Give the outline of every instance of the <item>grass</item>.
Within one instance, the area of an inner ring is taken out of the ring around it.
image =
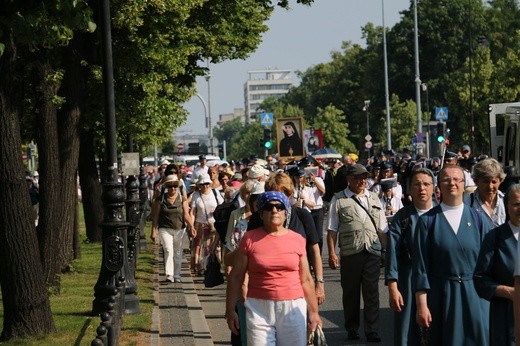
[[[12,340],[0,344],[5,345],[43,346],[68,345],[89,345],[96,335],[96,330],[101,320],[96,316],[91,316],[92,304],[94,297],[94,286],[98,279],[101,262],[102,247],[101,243],[90,243],[86,241],[82,211],[80,207],[80,230],[82,237],[81,252],[82,258],[73,262],[71,272],[61,275],[61,293],[50,297],[51,307],[57,332],[40,337],[20,340]],[[119,345],[150,345],[149,337],[151,332],[152,314],[154,305],[153,288],[153,270],[154,260],[153,245],[148,243],[148,251],[137,254],[137,267],[135,275],[138,291],[141,313],[134,315],[125,315],[119,341]],[[3,326],[3,304],[0,304],[0,322]]]

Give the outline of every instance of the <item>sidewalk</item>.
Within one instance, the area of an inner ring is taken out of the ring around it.
[[[183,283],[172,283],[165,281],[164,267],[161,246],[155,246],[156,261],[154,272],[154,295],[155,305],[152,318],[152,333],[151,346],[172,345],[193,345],[197,346],[214,345],[230,345],[230,333],[224,318],[226,283],[214,288],[204,288],[203,277],[192,276],[189,267],[189,254],[184,254],[181,273]],[[188,249],[187,237],[183,248]]]

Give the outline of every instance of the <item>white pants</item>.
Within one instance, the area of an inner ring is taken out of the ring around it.
[[[160,238],[164,253],[165,273],[166,276],[172,276],[175,278],[181,278],[182,243],[185,232],[185,228],[178,230],[171,229],[167,228],[159,228],[158,233]]]
[[[303,346],[307,345],[307,305],[305,299],[301,298],[293,300],[284,300],[280,301],[251,298],[247,298],[244,303],[246,310],[247,336],[247,346],[269,345],[284,346]]]

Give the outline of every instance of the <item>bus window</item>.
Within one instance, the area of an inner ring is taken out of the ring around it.
[[[517,147],[516,146],[517,126],[518,125],[513,123],[507,127],[505,141],[505,158],[504,162],[509,166],[515,166],[515,160]]]

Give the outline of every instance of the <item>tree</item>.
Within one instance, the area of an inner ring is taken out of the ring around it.
[[[392,146],[395,148],[409,148],[411,145],[411,139],[415,136],[416,128],[415,126],[410,126],[410,124],[414,124],[416,120],[416,104],[411,100],[407,100],[401,103],[397,95],[393,94],[390,101],[391,119],[390,118],[391,126],[391,134]],[[387,147],[386,126],[378,126],[378,136],[380,139],[380,147]],[[380,124],[386,124],[386,118],[383,117],[379,119]]]
[[[239,135],[236,139],[234,138],[231,145],[231,149],[229,157],[236,160],[239,160],[243,158],[249,158],[253,154],[259,154],[263,153],[263,149],[261,141],[262,137],[262,130],[261,126],[259,122],[252,122],[244,127],[243,131]]]
[[[4,300],[5,313],[3,338],[32,335],[53,331],[53,324],[44,283],[55,285],[58,272],[64,269],[72,258],[76,171],[78,164],[80,126],[87,130],[81,133],[102,134],[101,108],[99,55],[89,55],[100,42],[86,43],[81,37],[81,33],[94,31],[96,26],[91,20],[94,10],[85,2],[56,0],[45,4],[35,1],[5,3],[0,18],[0,73],[4,76],[0,90],[2,126],[13,126],[1,134],[3,151],[0,155],[3,179],[13,187],[0,197],[2,227],[2,246],[10,245],[0,256],[5,256],[0,277]],[[153,138],[161,138],[185,120],[181,105],[194,93],[193,84],[196,76],[204,73],[204,69],[198,67],[199,62],[208,58],[215,62],[225,59],[243,58],[256,48],[266,27],[263,22],[268,19],[275,5],[289,6],[283,1],[273,4],[268,0],[251,3],[194,0],[190,2],[181,1],[167,2],[129,3],[125,1],[113,1],[114,25],[113,40],[116,63],[116,92],[121,139],[133,134],[138,144],[142,146]],[[20,140],[19,122],[39,124],[37,132],[27,134],[36,137],[39,145],[43,189],[41,207],[45,212],[40,221],[40,252],[35,242],[36,234],[28,216],[28,203],[19,156]],[[92,148],[102,147],[102,139],[89,143],[95,136],[86,136],[81,140]],[[90,84],[86,85],[84,73],[89,73]],[[37,123],[29,117],[37,113]],[[94,160],[90,157],[84,161],[93,164]],[[32,263],[41,259],[40,266]],[[28,86],[21,93],[19,87]],[[90,155],[93,151],[81,151]]]
[[[18,63],[17,39],[13,27],[7,24],[12,21],[14,12],[21,10],[20,4],[11,4],[3,15],[7,21],[0,21],[0,31],[2,35],[2,41],[0,61],[0,97],[0,145],[3,149],[0,153],[0,177],[6,185],[0,197],[0,283],[2,291],[4,311],[4,325],[0,340],[6,340],[16,337],[23,337],[56,331],[45,286],[42,266],[39,255],[37,237],[31,213],[31,204],[28,197],[26,184],[23,177],[24,168],[19,153],[21,146],[20,123],[22,96],[20,78],[22,70]]]
[[[342,111],[329,104],[328,106],[323,109],[318,107],[317,112],[317,116],[314,121],[313,126],[322,130],[324,146],[335,149],[341,153],[356,153],[358,152],[354,144],[347,139],[350,132],[348,124],[345,121],[345,117]]]

